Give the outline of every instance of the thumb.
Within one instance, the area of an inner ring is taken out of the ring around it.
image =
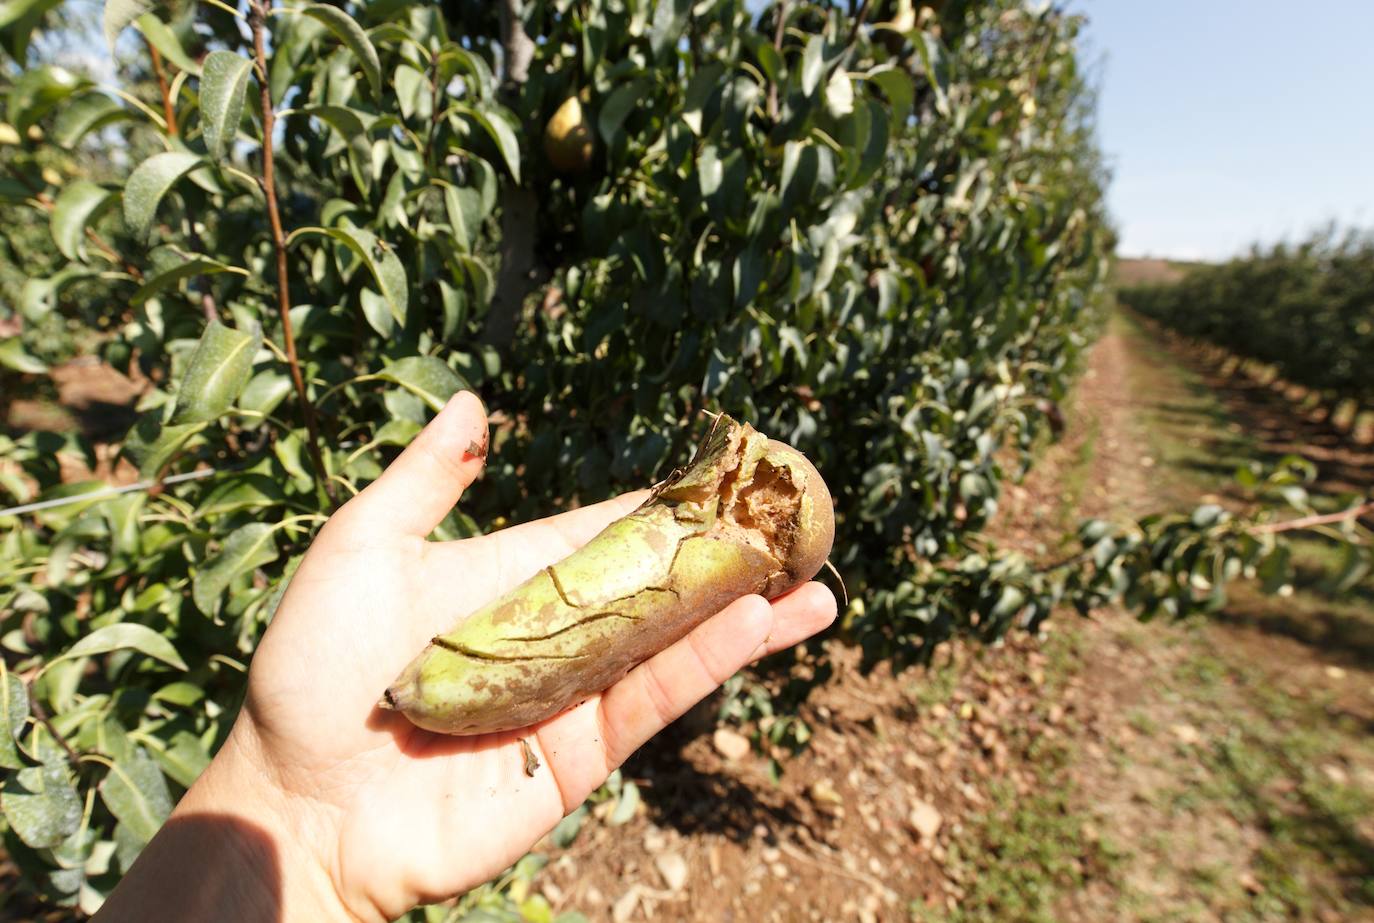
[[[378,531],[424,537],[444,518],[483,469],[488,446],[488,425],[486,411],[480,399],[471,391],[462,391],[452,396],[440,412],[390,465],[380,477],[355,497],[340,511],[352,524]]]

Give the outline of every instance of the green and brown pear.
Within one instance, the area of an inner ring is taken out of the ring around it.
[[[431,642],[386,691],[381,707],[397,709],[419,727],[448,734],[475,734],[522,728],[544,720],[611,686],[638,664],[667,647],[734,600],[751,593],[773,598],[811,579],[825,563],[833,541],[833,501],[820,474],[802,454],[722,415],[690,465],[657,487],[643,506],[607,527],[583,547],[477,611]]]

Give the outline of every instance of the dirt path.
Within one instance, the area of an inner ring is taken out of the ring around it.
[[[1080,805],[1093,816],[1092,833],[1116,858],[1114,874],[1093,879],[1063,899],[1064,916],[1082,919],[1373,919],[1374,827],[1374,754],[1367,731],[1374,726],[1374,693],[1367,661],[1351,671],[1347,654],[1266,631],[1249,616],[1256,607],[1277,604],[1242,591],[1219,622],[1145,626],[1119,614],[1107,614],[1084,632],[1087,679],[1099,743],[1087,742],[1068,774]],[[1200,483],[1179,460],[1181,447],[1214,460],[1246,425],[1242,414],[1254,407],[1231,394],[1208,394],[1206,381],[1149,342],[1139,329],[1118,320],[1098,345],[1079,393],[1078,413],[1096,421],[1098,436],[1086,510],[1096,515],[1134,515],[1203,501],[1208,486],[1224,492],[1225,482]],[[1164,424],[1159,417],[1202,402],[1192,424]],[[1271,435],[1290,451],[1307,447],[1277,425],[1268,406]],[[1292,599],[1288,608],[1314,617],[1323,600]],[[1365,606],[1356,616],[1374,626],[1374,612]]]

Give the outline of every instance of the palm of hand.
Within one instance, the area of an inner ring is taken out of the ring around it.
[[[447,898],[498,874],[579,803],[643,742],[751,659],[795,643],[830,623],[835,604],[827,589],[811,583],[770,605],[759,597],[745,597],[630,674],[614,688],[530,729],[471,737],[446,737],[417,729],[401,715],[374,708],[381,692],[434,635],[549,564],[558,561],[643,500],[638,493],[482,538],[434,544],[422,539],[481,470],[481,453],[463,450],[485,445],[486,420],[475,397],[457,397],[375,484],[336,514],[311,547],[255,657],[245,712],[234,732],[290,806],[294,823],[323,829],[314,839],[331,845],[319,858],[340,897],[355,915],[395,917],[419,901]],[[523,738],[542,765],[528,776]]]

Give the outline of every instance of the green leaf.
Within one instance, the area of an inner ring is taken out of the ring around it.
[[[1263,592],[1270,595],[1275,594],[1292,581],[1291,550],[1287,544],[1277,546],[1262,560],[1257,569],[1257,575],[1261,581]]]
[[[8,33],[9,49],[13,58],[18,62],[26,61],[30,39],[33,33],[41,24],[49,11],[60,4],[63,0],[8,0],[0,5],[0,33]]]
[[[887,100],[890,110],[890,127],[895,131],[901,131],[905,125],[914,103],[914,83],[911,74],[904,70],[892,67],[871,70],[866,78],[876,83]]]
[[[345,245],[362,260],[377,283],[393,318],[398,325],[405,326],[408,302],[408,284],[404,268],[393,248],[369,231],[354,227],[308,228],[295,233],[317,233],[332,237]]]
[[[420,70],[403,62],[395,71],[392,84],[403,118],[409,119],[428,105],[429,84],[427,78]]]
[[[141,476],[146,479],[155,478],[190,439],[206,427],[205,423],[191,423],[180,425],[166,425],[161,422],[162,410],[155,410],[142,415],[131,428],[125,439],[122,450],[138,467]]]
[[[156,154],[144,161],[130,176],[125,186],[124,197],[124,215],[126,224],[131,234],[140,239],[148,238],[154,217],[163,198],[182,176],[203,164],[203,159],[192,153],[177,151]]]
[[[127,830],[144,843],[149,842],[171,813],[172,801],[162,772],[155,761],[141,748],[135,747],[129,757],[115,761],[98,788],[106,806]]]
[[[115,100],[101,92],[84,92],[63,105],[55,117],[51,137],[56,144],[65,149],[71,149],[89,133],[113,122],[131,117],[128,111]]]
[[[23,731],[29,715],[29,707],[27,690],[23,681],[0,662],[0,719],[6,723],[0,734],[0,768],[21,769],[26,765],[17,749],[17,742]]]
[[[256,374],[244,388],[239,398],[239,406],[243,410],[266,415],[271,414],[292,390],[292,382],[286,374],[268,369]]]
[[[824,69],[824,50],[825,40],[823,35],[817,34],[810,37],[803,53],[800,76],[802,93],[807,96],[811,96],[819,85]]]
[[[210,761],[210,756],[199,738],[187,731],[179,731],[165,750],[153,750],[153,755],[162,768],[163,772],[185,788],[189,788],[208,766]]]
[[[453,109],[469,116],[483,128],[495,143],[516,183],[520,183],[520,154],[519,143],[514,130],[504,117],[497,113],[483,111],[470,106],[459,104]]]
[[[869,129],[858,167],[849,184],[849,188],[857,188],[867,183],[882,166],[887,157],[889,137],[889,123],[886,110],[877,101],[870,99],[863,102],[869,112]]]
[[[78,90],[88,86],[89,82],[62,67],[49,65],[24,70],[9,89],[7,112],[8,120],[18,132],[22,133]]]
[[[170,640],[147,626],[137,623],[125,622],[105,626],[87,635],[62,654],[46,663],[41,670],[45,671],[58,663],[80,657],[95,656],[120,650],[133,650],[181,670],[189,669]]]
[[[474,243],[483,217],[480,192],[475,189],[448,184],[443,187],[445,206],[454,237],[463,251],[468,252]]]
[[[459,260],[472,285],[474,297],[478,305],[484,307],[489,304],[494,292],[494,279],[486,263],[476,257],[461,255]]]
[[[277,610],[289,586],[303,559],[304,555],[295,555],[288,560],[277,580],[277,584],[272,590],[265,603],[263,610],[265,618],[270,622],[275,616]]]
[[[196,606],[209,617],[216,615],[224,592],[236,577],[272,562],[278,557],[274,527],[265,523],[249,523],[230,533],[218,554],[207,560],[196,573],[192,582],[192,598]]]
[[[451,42],[436,57],[435,61],[439,66],[444,86],[458,70],[465,72],[472,78],[468,82],[472,95],[479,99],[490,97],[494,83],[494,78],[489,66],[483,58]]]
[[[141,531],[140,514],[149,497],[143,491],[135,491],[105,500],[100,504],[99,508],[108,524],[109,547],[112,554],[124,556],[129,559],[137,558],[140,551],[140,537]]]
[[[654,58],[662,58],[674,50],[686,25],[692,4],[689,0],[658,0],[654,12],[650,33],[650,46]]]
[[[171,425],[209,422],[218,418],[229,409],[250,378],[254,359],[262,341],[261,331],[245,332],[227,327],[217,321],[211,321],[207,326],[190,360],[186,373],[178,391],[175,409],[170,420]]]
[[[217,162],[223,158],[235,137],[241,119],[248,79],[252,69],[252,61],[232,51],[213,51],[206,57],[200,87],[200,103],[204,136],[209,158]]]
[[[0,340],[0,365],[25,374],[44,374],[48,369],[47,365],[28,353],[24,348],[20,337],[14,336]]]
[[[154,5],[153,0],[106,0],[103,13],[103,29],[111,54],[113,54],[116,41],[120,33],[140,16],[152,9]]]
[[[300,12],[322,23],[345,45],[359,62],[375,97],[381,95],[381,65],[376,49],[362,28],[352,17],[337,7],[321,4],[310,4],[300,9]]]
[[[704,129],[703,120],[704,110],[712,95],[717,89],[724,76],[724,69],[719,61],[707,61],[696,71],[687,87],[682,104],[682,118],[694,134],[701,136]]]
[[[308,438],[302,430],[296,430],[279,437],[273,444],[273,453],[286,472],[299,483],[308,485],[311,479],[311,473],[302,462],[302,453],[304,449],[304,440]]]
[[[812,198],[820,172],[820,153],[814,143],[788,141],[784,147],[780,190],[783,208],[791,211],[803,206]]]
[[[784,66],[784,61],[779,51],[772,45],[766,42],[760,42],[755,51],[761,71],[770,82],[781,82],[782,73]]]
[[[589,812],[585,804],[565,816],[554,828],[549,835],[551,842],[560,849],[565,849],[574,842],[582,827]]]
[[[234,273],[247,277],[248,271],[239,267],[231,266],[206,256],[186,254],[183,261],[175,263],[168,268],[150,277],[145,277],[143,284],[129,297],[130,306],[137,307],[164,290],[185,279],[197,276],[224,273]]]
[[[410,356],[391,364],[377,374],[378,378],[397,384],[418,396],[434,411],[438,411],[453,394],[468,387],[467,383],[439,359],[429,356]]]
[[[50,226],[52,237],[62,255],[71,260],[85,260],[85,232],[88,225],[106,208],[115,201],[116,193],[88,180],[80,179],[65,186],[57,198],[50,216]]]
[[[840,119],[851,114],[854,108],[854,92],[852,80],[843,69],[837,69],[832,75],[828,82],[824,93],[826,109],[832,118]]]
[[[43,0],[8,0],[0,4],[0,29],[6,28],[28,15],[34,10],[43,7]]]
[[[927,79],[935,95],[937,111],[948,119],[950,112],[947,90],[949,82],[949,70],[945,53],[939,39],[927,32],[921,32],[914,43],[922,61]]]
[[[624,122],[640,100],[646,96],[648,89],[647,82],[635,80],[617,87],[604,101],[598,114],[598,132],[605,143],[609,146],[613,144]]]
[[[0,203],[7,204],[21,204],[32,198],[32,188],[8,176],[0,176]],[[6,123],[0,123],[5,128],[12,128]]]
[[[381,337],[386,338],[391,336],[395,327],[395,322],[385,298],[369,287],[363,287],[360,293],[360,305],[364,316],[368,323]]]
[[[6,776],[0,786],[0,806],[10,827],[26,845],[37,849],[54,848],[78,829],[82,814],[82,802],[70,779],[66,762],[52,761]]]
[[[633,819],[636,810],[641,800],[638,787],[632,782],[626,781],[623,785],[617,804],[608,821],[611,826],[621,826]]]
[[[145,13],[137,18],[136,26],[161,55],[181,70],[193,74],[201,74],[201,67],[185,51],[175,33],[164,23],[151,13]]]
[[[349,148],[349,168],[356,184],[363,190],[369,188],[370,178],[366,170],[371,161],[371,147],[369,133],[378,120],[370,114],[343,106],[322,105],[318,106],[304,106],[299,109],[300,114],[318,119],[333,129],[342,143]],[[322,215],[322,223],[328,225],[333,223]],[[326,157],[331,152],[327,148]]]
[[[205,699],[204,689],[200,686],[184,680],[178,680],[164,686],[152,695],[154,699],[185,707],[193,705]]]
[[[373,435],[372,442],[381,445],[392,445],[404,447],[419,433],[422,428],[420,424],[408,419],[395,418],[386,421]]]
[[[19,302],[20,311],[27,320],[38,323],[54,309],[58,297],[67,286],[78,280],[88,278],[97,273],[93,268],[78,263],[70,263],[46,278],[30,278],[24,284],[21,290]]]
[[[203,518],[247,510],[261,509],[281,504],[286,500],[280,487],[271,479],[261,474],[246,473],[228,476],[211,488],[197,508],[197,518]]]

